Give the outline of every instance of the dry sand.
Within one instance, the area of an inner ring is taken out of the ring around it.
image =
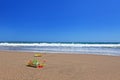
[[[39,57],[36,59],[42,60],[46,60],[46,66],[42,69],[34,68],[25,66],[29,59],[30,60],[35,59],[34,54],[35,53],[21,52],[0,51],[0,80],[120,80],[120,55],[119,57],[111,56],[107,56],[89,55],[71,54],[43,54],[43,57]]]

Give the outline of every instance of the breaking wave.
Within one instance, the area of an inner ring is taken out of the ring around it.
[[[46,46],[57,47],[109,47],[107,48],[112,47],[110,48],[114,47],[118,47],[119,49],[120,45],[120,44],[88,44],[74,43],[0,43],[0,46],[44,46],[48,47]]]
[[[53,52],[51,53],[56,52],[54,53],[58,52],[57,53],[59,52],[62,53],[60,52],[64,53],[62,52],[67,53],[72,53],[76,54],[74,53],[81,54],[92,54],[105,55],[109,55],[120,56],[120,43],[0,43],[0,50],[7,50],[18,51],[37,52],[46,52],[50,53]]]

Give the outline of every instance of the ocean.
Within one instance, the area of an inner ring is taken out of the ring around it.
[[[64,53],[69,54],[67,53],[72,54],[89,54],[104,55],[116,56],[120,56],[120,42],[0,42],[0,50],[18,51],[27,52],[38,52],[53,53]]]

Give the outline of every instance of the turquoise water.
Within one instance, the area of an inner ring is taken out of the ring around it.
[[[63,53],[79,54],[90,54],[105,55],[120,56],[120,42],[0,42],[0,50],[5,50],[16,51],[31,52],[41,52],[54,53],[58,52],[61,53],[65,52]]]

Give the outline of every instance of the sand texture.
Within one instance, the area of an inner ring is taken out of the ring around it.
[[[92,55],[74,54],[49,54],[43,53],[42,55],[44,56],[40,57],[34,57],[34,53],[24,52],[16,52],[4,51],[0,51],[0,80],[120,80],[120,56],[104,56]],[[28,67],[27,68],[26,63],[30,60],[34,60],[32,59],[42,60],[46,60],[46,65],[43,69]]]

